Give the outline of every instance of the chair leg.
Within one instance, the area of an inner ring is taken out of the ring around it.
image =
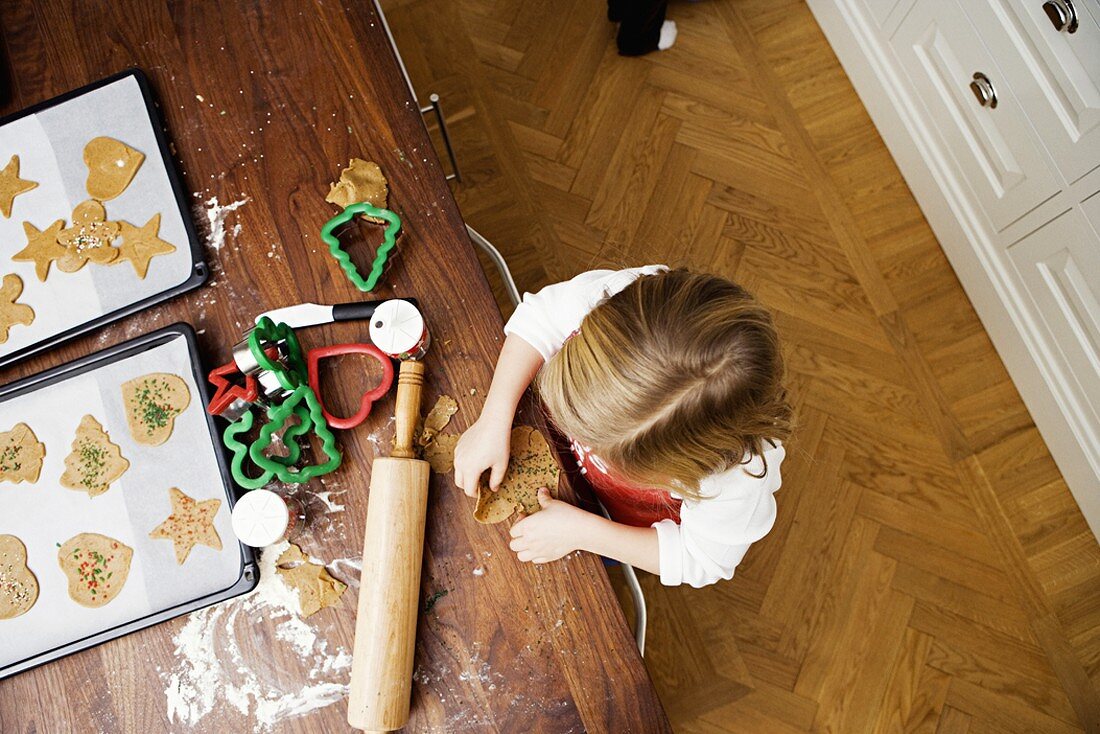
[[[462,183],[461,173],[459,168],[455,151],[450,138],[449,131],[445,117],[442,111],[439,95],[432,92],[429,96],[429,105],[421,108],[421,113],[426,114],[434,111],[439,125],[442,139],[452,167],[452,173],[445,176],[447,180],[453,180]]]
[[[467,230],[472,242],[488,256],[499,272],[503,281],[508,295],[513,305],[519,305],[521,298],[518,289],[506,261],[499,251],[484,237],[467,224]]]
[[[631,565],[620,562],[635,611],[634,636],[641,656],[644,657],[647,622],[647,606],[643,591],[638,580],[635,570]],[[609,514],[602,502],[598,502],[601,512],[606,518],[611,519]]]

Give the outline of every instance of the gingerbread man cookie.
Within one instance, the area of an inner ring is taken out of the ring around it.
[[[61,231],[56,240],[66,249],[65,255],[58,259],[57,264],[61,271],[69,273],[78,271],[89,261],[101,264],[109,263],[117,257],[120,251],[112,245],[119,232],[119,223],[106,220],[106,212],[101,202],[91,199],[77,205],[72,214],[72,225]]]
[[[0,345],[8,340],[8,332],[13,325],[30,325],[36,317],[32,307],[16,302],[23,289],[23,280],[16,274],[6,274],[0,284]]]

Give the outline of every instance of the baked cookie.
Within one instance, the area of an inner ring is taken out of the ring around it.
[[[17,274],[6,274],[0,283],[0,344],[7,342],[9,329],[14,325],[29,325],[34,321],[35,313],[32,307],[15,302],[23,290],[23,281]]]
[[[36,577],[27,565],[26,548],[20,539],[12,535],[0,534],[0,620],[12,619],[25,613],[33,607],[38,597],[39,587]]]
[[[173,541],[177,563],[182,565],[186,560],[192,548],[197,544],[204,544],[216,550],[222,550],[222,542],[213,524],[213,520],[221,505],[221,500],[217,499],[198,501],[188,496],[177,488],[171,487],[169,491],[172,508],[172,514],[149,534],[150,539],[169,539]]]
[[[132,265],[139,278],[145,279],[151,259],[156,256],[171,253],[176,250],[175,246],[159,238],[158,234],[161,216],[158,212],[145,225],[139,228],[132,225],[127,222],[119,222],[122,241],[118,247],[118,258],[111,263],[116,265],[128,260]]]
[[[126,582],[134,551],[119,540],[95,533],[80,533],[60,546],[58,552],[59,565],[68,579],[68,591],[71,598],[82,606],[94,608],[104,606],[118,596]]]
[[[144,154],[120,141],[107,137],[96,137],[87,143],[83,152],[83,159],[89,171],[86,183],[86,189],[92,198],[102,201],[110,200],[120,195],[128,186],[136,174],[145,158]]]
[[[91,199],[77,205],[72,214],[72,223],[70,227],[63,229],[56,239],[66,249],[66,253],[56,261],[59,270],[69,273],[78,271],[89,261],[104,265],[114,260],[119,254],[118,249],[113,246],[113,242],[119,233],[119,226],[117,222],[106,221],[106,211],[101,202]]]
[[[33,431],[27,424],[19,422],[9,431],[0,433],[0,482],[7,481],[17,484],[25,481],[32,484],[37,482],[42,467],[43,459],[46,453],[44,444],[40,443]]]
[[[477,504],[473,514],[476,521],[488,524],[499,522],[509,517],[517,510],[530,514],[540,510],[537,494],[539,488],[546,487],[554,494],[558,484],[559,468],[550,446],[540,432],[529,426],[517,426],[512,429],[510,460],[503,480],[496,492],[492,491],[483,482],[479,482]]]
[[[19,155],[13,155],[5,167],[0,170],[0,214],[5,218],[10,218],[15,197],[37,187],[38,183],[19,178],[20,164]]]
[[[325,200],[344,208],[356,202],[366,202],[378,208],[387,209],[388,184],[380,168],[376,163],[354,157],[342,172],[338,182],[330,184],[330,190]],[[373,221],[380,221],[370,217],[364,217]]]
[[[51,263],[63,257],[67,251],[57,240],[64,227],[64,220],[58,219],[45,230],[39,230],[29,222],[24,222],[23,226],[27,240],[27,246],[11,257],[13,261],[31,262],[35,264],[36,274],[40,281],[45,281],[49,271]]]
[[[296,544],[291,543],[276,561],[277,571],[287,586],[297,591],[302,617],[308,617],[325,607],[333,606],[347,588],[346,584],[332,577],[323,565],[312,562]]]
[[[71,448],[71,452],[64,461],[66,468],[60,479],[61,486],[69,489],[88,492],[89,497],[94,497],[107,491],[111,483],[117,480],[129,467],[129,462],[121,454],[119,446],[111,442],[109,435],[92,415],[84,415],[78,427]]]
[[[121,390],[130,432],[136,442],[152,446],[162,445],[173,431],[175,418],[187,408],[191,398],[186,382],[179,376],[167,373],[151,373],[123,383]]]

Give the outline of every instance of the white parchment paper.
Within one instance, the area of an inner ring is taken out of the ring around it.
[[[38,183],[38,187],[15,197],[11,218],[0,217],[0,275],[14,273],[20,276],[25,287],[18,301],[31,307],[35,313],[33,324],[12,326],[7,342],[0,344],[0,357],[184,283],[192,273],[193,260],[183,218],[173,192],[166,167],[172,163],[163,159],[137,79],[129,76],[90,92],[0,127],[0,167],[6,166],[12,155],[20,157],[20,177]],[[156,214],[161,213],[160,238],[176,246],[176,252],[152,258],[146,278],[139,278],[128,261],[106,266],[89,263],[76,273],[62,273],[53,265],[45,282],[38,281],[33,263],[10,260],[28,243],[22,223],[29,222],[42,231],[59,218],[70,224],[72,209],[90,197],[85,189],[87,169],[83,161],[83,147],[96,136],[113,137],[142,152],[146,157],[130,185],[120,196],[105,203],[108,220],[123,220],[140,227]]]
[[[24,616],[0,621],[0,668],[99,632],[231,587],[240,577],[242,554],[231,528],[229,503],[218,467],[213,436],[209,433],[192,371],[187,342],[183,336],[126,359],[0,403],[0,430],[6,431],[19,421],[29,424],[47,451],[37,484],[0,483],[0,534],[15,534],[28,549],[28,565],[39,581],[40,593],[36,604]],[[120,594],[105,606],[93,610],[79,605],[68,596],[67,580],[58,563],[57,545],[82,532],[95,532],[121,541],[135,550],[129,576]],[[149,372],[170,372],[186,380],[192,398],[189,407],[176,418],[173,433],[165,444],[153,448],[133,441],[125,417],[120,384]],[[77,426],[85,413],[100,421],[131,466],[105,493],[95,497],[62,487],[59,481]],[[183,566],[177,564],[171,539],[151,539],[148,534],[171,513],[168,489],[174,485],[196,500],[222,499],[214,524],[223,544],[222,551],[196,544]]]

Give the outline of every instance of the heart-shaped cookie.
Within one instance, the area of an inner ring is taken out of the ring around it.
[[[308,381],[317,398],[328,424],[334,428],[343,429],[353,428],[363,422],[369,414],[374,402],[384,396],[392,384],[393,378],[393,366],[390,358],[373,345],[362,343],[347,343],[311,349],[307,356]],[[346,354],[366,354],[378,361],[382,370],[380,382],[376,387],[362,394],[357,412],[348,417],[335,416],[325,407],[320,388],[319,363],[324,359]]]
[[[179,376],[168,373],[150,373],[123,383],[121,390],[130,432],[136,442],[151,446],[163,444],[172,433],[176,417],[188,407],[191,398],[186,382]]]
[[[33,607],[38,597],[39,587],[36,577],[27,565],[26,548],[20,539],[12,535],[0,535],[0,620],[12,619],[25,613]]]
[[[91,197],[100,201],[107,201],[118,196],[128,187],[144,160],[144,154],[120,141],[107,137],[96,137],[87,143],[83,152],[83,158],[89,172],[86,183],[86,189]]]

